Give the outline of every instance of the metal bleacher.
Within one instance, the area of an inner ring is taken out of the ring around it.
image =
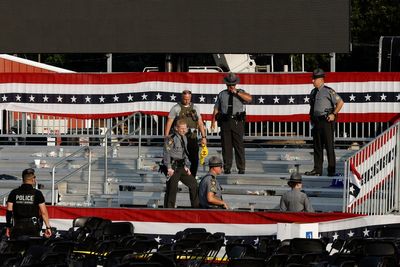
[[[88,170],[84,169],[56,185],[57,193],[57,205],[66,206],[131,207],[141,207],[162,208],[165,190],[165,177],[158,172],[158,164],[161,160],[162,154],[162,146],[142,146],[139,160],[136,146],[119,146],[117,155],[108,159],[107,181],[104,170],[104,148],[100,146],[90,147],[92,156],[90,194],[88,192]],[[280,196],[288,190],[287,181],[291,172],[299,170],[301,174],[313,167],[312,149],[296,148],[246,148],[246,174],[238,175],[234,168],[229,175],[222,174],[218,178],[223,188],[223,196],[233,210],[278,210]],[[58,152],[60,147],[44,146],[1,146],[0,151],[0,181],[1,185],[0,194],[4,200],[7,193],[21,183],[20,174],[23,169],[31,167],[36,168],[39,186],[44,193],[47,201],[50,202],[51,196],[52,166],[61,160]],[[342,211],[343,201],[343,189],[340,185],[340,177],[329,177],[325,176],[315,177],[303,176],[303,188],[310,198],[316,211]],[[82,155],[66,162],[56,172],[56,181],[60,179],[85,162],[87,155]],[[177,197],[177,207],[182,208],[190,207],[189,195],[187,187],[179,184],[180,190]],[[343,149],[336,149],[337,173],[343,173],[343,161],[354,152]],[[80,148],[75,146],[64,146],[63,151],[64,157]],[[221,154],[221,147],[209,147],[209,156]],[[207,166],[199,166],[198,179],[207,173]],[[40,165],[35,165],[35,159],[40,159]]]

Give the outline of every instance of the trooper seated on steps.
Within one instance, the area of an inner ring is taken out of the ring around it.
[[[302,187],[302,177],[298,172],[292,173],[287,185],[291,186],[291,190],[283,194],[280,201],[280,211],[300,212],[304,211],[305,212],[314,212],[314,210],[307,195],[301,191]]]
[[[214,156],[209,159],[209,172],[201,180],[199,187],[199,193],[200,207],[208,209],[215,209],[222,208],[227,209],[229,208],[227,204],[222,197],[222,189],[219,183],[216,178],[217,175],[221,174],[222,170],[222,161],[218,156]]]

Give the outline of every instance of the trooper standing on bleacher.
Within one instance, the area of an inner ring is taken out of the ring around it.
[[[244,174],[246,166],[245,163],[245,155],[244,142],[243,138],[244,134],[246,116],[245,109],[245,104],[252,102],[252,96],[243,90],[236,87],[240,80],[238,76],[233,73],[229,73],[224,79],[227,89],[220,92],[217,98],[214,108],[211,128],[214,129],[216,128],[215,122],[217,121],[221,129],[221,137],[222,153],[224,164],[224,174],[230,174],[233,160],[233,148],[235,152],[235,159],[239,174]]]
[[[185,120],[177,120],[175,127],[175,132],[167,137],[165,140],[164,149],[163,162],[167,169],[167,187],[164,202],[164,208],[175,208],[176,199],[179,181],[188,186],[190,195],[191,207],[196,208],[199,206],[197,183],[196,179],[191,175],[190,166],[190,162],[188,158],[187,143],[186,133],[187,131],[187,125]]]
[[[171,109],[166,123],[165,130],[165,136],[168,136],[173,125],[177,120],[181,119],[185,120],[189,129],[186,134],[187,140],[187,145],[188,157],[191,164],[190,170],[192,174],[195,178],[198,170],[199,156],[198,131],[199,129],[201,136],[201,144],[205,146],[207,145],[206,134],[205,128],[202,119],[199,108],[192,103],[192,91],[185,89],[182,94],[181,102],[174,105]]]
[[[44,236],[48,238],[52,235],[51,227],[49,222],[49,218],[44,197],[41,191],[34,188],[36,182],[36,178],[34,169],[25,169],[22,173],[23,184],[19,187],[11,191],[7,200],[6,223],[6,235],[14,239],[22,236],[39,237],[42,225],[41,220],[45,223],[46,228]]]
[[[327,152],[328,166],[328,176],[336,176],[336,161],[334,147],[334,135],[335,123],[337,119],[339,111],[343,108],[344,103],[341,97],[331,88],[325,85],[324,82],[325,74],[323,70],[318,68],[313,71],[312,80],[314,87],[310,95],[310,117],[312,128],[314,154],[314,166],[313,170],[305,173],[305,175],[316,176],[322,175],[323,169],[323,149],[325,148]]]

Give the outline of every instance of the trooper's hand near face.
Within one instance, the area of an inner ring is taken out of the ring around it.
[[[230,92],[236,95],[237,93],[236,85],[228,85],[228,88],[229,92]]]

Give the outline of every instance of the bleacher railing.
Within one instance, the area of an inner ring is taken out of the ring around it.
[[[400,133],[400,121],[392,126],[345,161],[345,179],[344,202],[344,212],[371,215],[382,215],[398,211],[400,207]]]
[[[90,148],[89,146],[86,146],[79,149],[67,156],[63,158],[59,161],[54,164],[52,168],[52,182],[51,201],[51,205],[55,205],[57,202],[55,185],[58,184],[72,176],[76,173],[80,172],[83,169],[87,167],[88,169],[88,177],[87,194],[87,198],[86,200],[88,204],[90,203],[91,193],[91,171],[92,157],[91,153]],[[85,153],[85,158],[87,155],[87,163],[84,164],[78,168],[75,168],[73,171],[61,178],[56,181],[55,176],[57,167],[68,161],[73,160],[74,157],[81,154],[82,152]]]
[[[89,120],[43,115],[32,113],[4,111],[0,116],[1,122],[0,144],[9,144],[14,145],[23,144],[39,144],[50,145],[55,143],[57,138],[62,140],[63,145],[102,145],[102,140],[107,129],[116,127],[120,122],[125,120],[128,117],[120,117],[105,119],[93,119]],[[254,140],[312,140],[311,130],[309,122],[278,122],[263,121],[259,122],[247,122],[245,129],[245,140],[249,141]],[[335,138],[337,141],[358,142],[370,141],[391,126],[389,122],[366,122],[362,123],[352,122],[338,122],[336,125]],[[125,130],[120,130],[110,133],[110,138],[118,138],[122,139],[132,137],[131,133],[132,129],[136,129],[140,121],[142,128],[141,137],[151,143],[156,138],[163,138],[166,121],[166,117],[159,116],[155,115],[143,114],[140,119],[131,119],[124,123]],[[211,132],[211,123],[206,121],[207,134],[209,139],[220,139],[219,132]],[[138,137],[137,131],[133,136]]]
[[[104,193],[108,194],[109,190],[108,173],[108,156],[109,158],[108,147],[109,139],[111,139],[112,153],[116,153],[119,145],[123,142],[130,139],[136,134],[138,135],[137,152],[138,156],[136,165],[137,169],[140,169],[141,150],[142,136],[142,115],[140,112],[136,112],[125,118],[109,128],[104,135],[104,178],[105,184],[104,189]],[[124,135],[123,139],[110,138],[114,133],[118,134],[120,130]],[[135,127],[129,127],[132,123]],[[138,123],[135,123],[136,119],[138,120]]]

